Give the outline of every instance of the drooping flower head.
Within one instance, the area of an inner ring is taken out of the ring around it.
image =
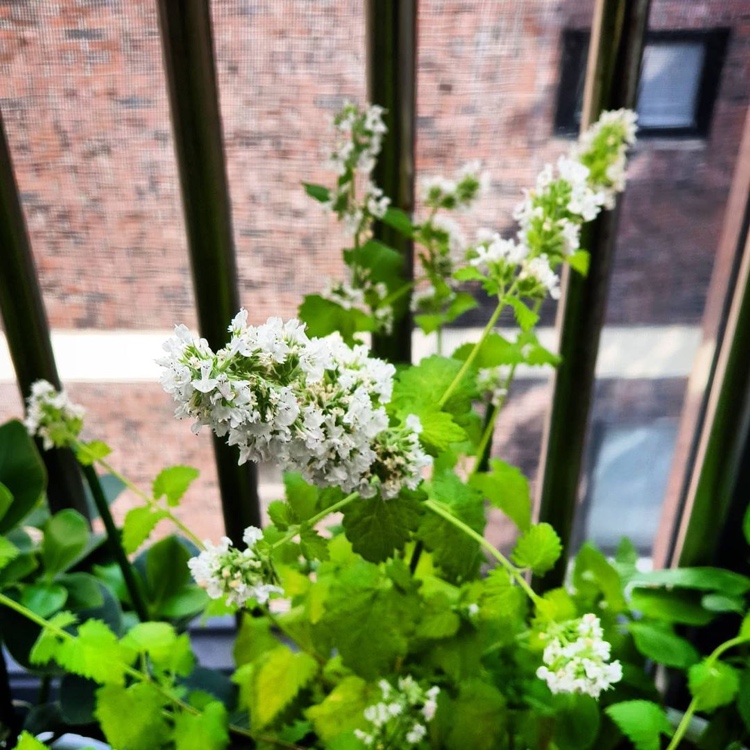
[[[30,435],[41,439],[46,450],[56,447],[68,447],[76,440],[82,428],[85,409],[81,406],[72,402],[64,390],[58,391],[52,384],[45,380],[38,380],[31,385],[31,393],[26,402],[27,412],[24,424]]]
[[[545,681],[553,693],[579,693],[598,698],[601,692],[608,689],[622,678],[622,667],[619,661],[609,662],[612,647],[603,637],[603,632],[598,618],[593,614],[586,614],[582,618],[553,626],[545,637],[548,641],[543,654],[544,665],[537,670],[537,676]]]

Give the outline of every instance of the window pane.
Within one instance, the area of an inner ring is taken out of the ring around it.
[[[638,101],[639,123],[642,127],[693,127],[696,123],[696,110],[699,88],[705,53],[705,46],[700,42],[660,42],[650,44],[645,48],[640,92]]]

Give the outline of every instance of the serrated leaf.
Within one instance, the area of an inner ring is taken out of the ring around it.
[[[573,572],[573,584],[579,596],[587,601],[587,608],[590,612],[598,603],[600,596],[604,598],[607,608],[616,613],[625,611],[627,607],[622,590],[622,582],[617,569],[608,561],[604,555],[591,544],[587,542],[583,544],[576,557]]]
[[[439,639],[448,638],[456,634],[461,624],[461,619],[455,611],[448,597],[443,592],[429,598],[425,601],[421,610],[422,614],[417,626],[416,634],[419,638],[430,639]]]
[[[150,536],[160,521],[169,515],[164,511],[146,506],[134,508],[128,511],[124,519],[122,541],[126,554],[135,553]]]
[[[475,487],[483,493],[484,498],[510,518],[522,532],[528,531],[531,525],[531,500],[528,480],[519,469],[498,459],[492,459],[489,463],[489,472],[472,475],[470,482],[471,486]]]
[[[685,669],[697,662],[699,658],[698,653],[689,641],[677,635],[668,628],[645,622],[634,622],[628,625],[638,651],[651,660],[664,665]]]
[[[468,579],[475,575],[483,558],[478,543],[448,521],[432,512],[424,513],[416,535],[424,544],[427,550],[433,553],[433,563],[441,569],[450,582],[456,582]],[[483,534],[486,522],[484,504],[481,493],[465,484],[452,472],[446,472],[435,477],[430,488],[431,495],[456,517],[479,534]]]
[[[29,655],[30,664],[43,665],[56,658],[59,651],[63,639],[55,633],[52,628],[43,628]],[[77,619],[72,613],[63,611],[56,614],[52,617],[48,619],[48,623],[55,628],[63,630],[76,623]]]
[[[130,662],[130,653],[120,645],[115,635],[103,621],[91,619],[81,625],[75,638],[62,640],[54,657],[57,662],[68,671],[103,684],[123,685],[126,662]]]
[[[494,750],[501,746],[501,739],[506,735],[507,709],[506,700],[497,688],[478,679],[464,681],[460,686],[458,697],[451,703],[449,724],[445,744],[446,750]]]
[[[378,497],[358,500],[346,506],[343,512],[343,526],[347,537],[352,544],[353,550],[371,562],[382,562],[402,550],[419,524],[421,510],[415,494],[403,492],[398,498],[385,501]]]
[[[285,472],[283,476],[286,501],[293,510],[299,522],[303,522],[314,516],[316,512],[319,493],[317,488],[305,481],[300,474],[292,472]]]
[[[696,567],[694,568],[680,568],[659,570],[643,573],[638,573],[633,580],[637,582],[652,585],[661,585],[709,591],[717,591],[729,596],[741,596],[750,591],[750,578],[725,569],[709,567]]]
[[[323,537],[313,528],[308,528],[301,531],[299,536],[300,540],[300,549],[304,557],[309,560],[318,560],[325,561],[329,559],[328,546],[328,541]]]
[[[156,668],[172,671],[184,677],[190,673],[194,665],[194,661],[188,636],[184,634],[178,636],[173,626],[167,623],[159,622],[144,622],[136,625],[125,635],[121,642],[122,646],[135,652],[148,656]]]
[[[529,569],[537,575],[542,575],[553,567],[562,553],[562,546],[559,538],[553,527],[546,523],[531,525],[528,530],[521,535],[516,544],[512,554],[512,559],[518,566]]]
[[[233,653],[235,662],[238,667],[251,663],[260,658],[264,653],[274,650],[279,647],[280,643],[270,632],[270,622],[265,618],[257,618],[246,614],[243,617],[237,638],[234,645]]]
[[[153,496],[157,500],[165,495],[168,506],[177,506],[182,498],[189,488],[193,481],[197,479],[200,473],[197,469],[189,466],[178,465],[166,468],[161,471],[154,480],[152,488]]]
[[[636,750],[661,750],[661,734],[671,738],[674,731],[664,710],[657,704],[643,700],[633,700],[611,705],[604,710],[626,736],[633,742]]]
[[[270,503],[267,511],[271,522],[281,530],[286,531],[292,525],[298,522],[292,509],[286,502],[276,500]]]
[[[76,453],[77,460],[84,466],[92,465],[97,461],[111,454],[112,450],[107,444],[101,441],[96,440],[86,443],[79,444]]]
[[[438,452],[447,450],[451,444],[464,441],[467,437],[466,431],[455,422],[451,414],[434,409],[420,409],[409,411],[419,417],[422,428],[420,435],[420,440],[427,448]]]
[[[261,729],[270,725],[283,710],[312,680],[318,673],[318,664],[314,658],[303,652],[294,653],[288,647],[280,647],[260,657],[253,670],[249,694],[249,709],[253,728]]]
[[[519,347],[496,332],[491,332],[484,340],[479,347],[474,360],[474,366],[479,369],[496,367],[507,365],[521,364],[524,359]],[[467,343],[460,346],[453,352],[452,357],[464,361],[468,358],[476,346],[471,343]]]
[[[349,676],[344,678],[320,704],[312,706],[306,710],[305,714],[312,723],[316,733],[326,745],[338,736],[357,729],[364,729],[368,726],[364,716],[364,710],[379,699],[381,695],[380,689],[370,685],[364,680],[355,676]]]
[[[0,570],[3,570],[6,566],[20,555],[20,550],[11,541],[0,535]]]
[[[466,266],[456,270],[453,275],[453,278],[459,281],[482,281],[486,278],[483,274],[479,272],[477,268],[473,266]]]
[[[38,740],[28,732],[24,730],[18,738],[18,742],[15,746],[14,750],[48,750],[48,746]]]
[[[480,596],[480,615],[483,619],[493,621],[499,620],[516,621],[522,618],[526,605],[525,596],[518,586],[513,583],[507,571],[501,568],[494,568],[482,582],[482,592]]]
[[[389,291],[394,291],[399,288],[405,283],[405,279],[401,276],[404,263],[403,256],[394,249],[374,239],[370,239],[360,247],[345,252],[344,256],[347,263],[354,267],[367,270],[369,281],[375,283],[384,283]]]
[[[97,691],[97,705],[95,713],[108,742],[114,747],[130,750],[152,750],[161,746],[170,736],[170,728],[162,710],[165,704],[165,699],[154,686],[148,683],[137,683],[127,688],[108,684]]]
[[[738,671],[724,662],[708,658],[691,666],[688,672],[688,686],[691,694],[696,701],[697,710],[712,711],[721,706],[731,703],[739,690],[740,683]]]
[[[353,344],[355,333],[374,330],[374,320],[359,309],[345,309],[335,302],[318,295],[306,295],[298,311],[299,319],[307,325],[306,333],[311,337],[323,337],[338,331],[347,344]]]
[[[174,728],[174,734],[175,750],[223,750],[228,746],[229,740],[227,710],[219,701],[213,701],[204,707],[199,715],[194,715],[181,710],[175,715]]]
[[[516,320],[522,331],[527,332],[536,325],[539,319],[539,315],[529,308],[526,304],[516,297],[507,296],[502,299],[513,309]]]
[[[520,333],[515,343],[521,353],[524,362],[531,366],[546,366],[557,367],[561,361],[561,357],[553,352],[550,351],[541,345],[534,331],[528,331]]]

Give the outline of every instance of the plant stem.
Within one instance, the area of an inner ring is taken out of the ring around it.
[[[686,733],[693,716],[698,708],[698,700],[695,696],[691,701],[676,730],[666,750],[676,750]],[[742,636],[740,635],[721,644],[705,659],[705,667],[711,668],[724,652],[736,646],[750,642],[750,636]]]
[[[140,621],[145,622],[149,620],[149,612],[136,578],[132,567],[122,546],[120,535],[110,512],[102,487],[95,469],[90,465],[82,465],[82,471],[91,491],[96,506],[105,528],[110,549],[122,573],[125,586],[129,594],[134,609]]]
[[[462,531],[486,549],[506,570],[531,600],[537,605],[542,599],[531,588],[523,576],[520,570],[516,567],[488,541],[484,537],[454,515],[449,510],[433,500],[426,500],[424,506],[444,519]]]
[[[413,550],[409,565],[410,571],[413,576],[418,565],[423,549],[423,544],[421,541],[417,541]]]
[[[508,375],[503,384],[503,392],[496,406],[490,403],[487,410],[485,422],[482,435],[477,450],[476,461],[471,473],[472,475],[482,471],[486,471],[488,461],[493,437],[497,419],[507,399],[509,389],[517,368],[517,364],[513,364]]]
[[[439,408],[443,408],[471,366],[479,351],[482,344],[494,327],[501,313],[505,306],[505,302],[501,300],[498,304],[490,319],[486,325],[479,340],[472,349],[469,355],[438,403]]]
[[[21,731],[22,725],[16,712],[13,703],[9,674],[7,669],[7,665],[4,654],[0,650],[0,725],[6,728],[8,732],[6,739],[7,747],[14,746]]]
[[[307,529],[312,528],[319,522],[331,514],[338,511],[359,497],[359,492],[354,492],[306,521],[295,530],[290,532],[286,536],[270,545],[274,549],[290,541],[299,534],[302,529]]]
[[[165,514],[168,519],[188,538],[200,549],[204,549],[203,543],[191,530],[170,511],[162,506],[151,496],[128,479],[104,459],[97,459],[96,462],[103,469],[117,478],[130,490],[136,494],[142,499],[151,507]]]

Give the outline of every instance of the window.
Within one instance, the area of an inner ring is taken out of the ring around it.
[[[682,136],[705,137],[708,133],[729,34],[728,29],[650,32],[647,37],[638,96],[639,136]],[[579,131],[590,32],[581,30],[564,31],[560,84],[555,122],[555,133],[559,135],[576,135]]]

